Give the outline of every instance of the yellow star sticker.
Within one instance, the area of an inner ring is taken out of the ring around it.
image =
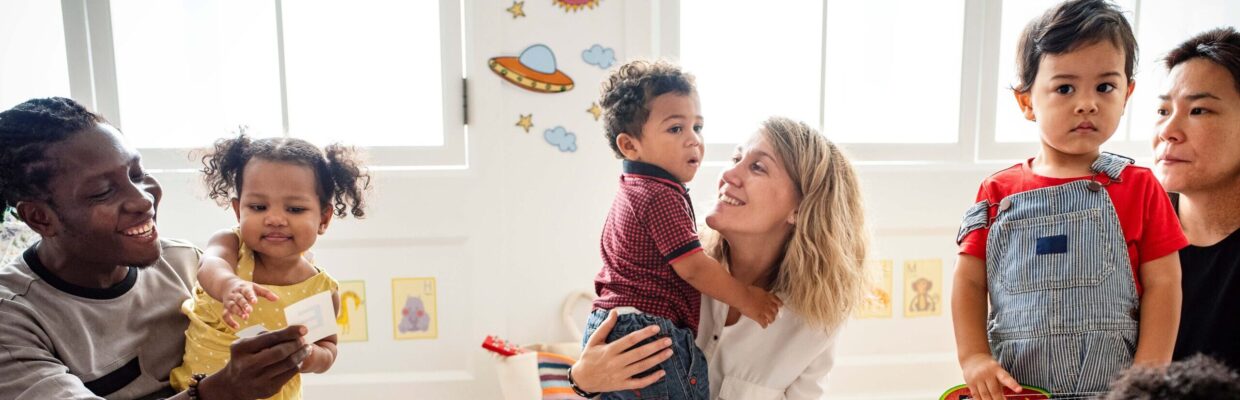
[[[530,129],[533,125],[532,120],[532,113],[527,115],[520,115],[520,120],[514,125],[524,129],[526,133],[529,133]]]
[[[523,10],[524,1],[514,1],[513,5],[506,10],[512,14],[514,19],[521,17],[525,17],[525,14]]]
[[[596,104],[598,103],[592,103],[592,106],[588,109],[586,111],[592,114],[595,120],[598,121],[602,113],[602,109]]]

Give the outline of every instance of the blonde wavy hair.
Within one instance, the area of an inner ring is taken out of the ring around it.
[[[858,180],[850,162],[837,146],[806,124],[782,117],[772,117],[762,124],[761,134],[776,152],[801,197],[790,238],[785,242],[783,256],[778,262],[769,290],[785,296],[786,305],[799,314],[812,326],[827,330],[846,320],[854,308],[863,301],[868,285],[868,277],[864,268],[869,244],[869,236],[864,224],[864,213]],[[708,253],[727,266],[731,246],[719,233],[711,231],[704,234],[704,246]]]

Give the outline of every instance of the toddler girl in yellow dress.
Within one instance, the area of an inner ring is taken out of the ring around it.
[[[190,319],[182,365],[171,372],[173,388],[184,391],[195,374],[211,374],[222,368],[228,361],[231,343],[238,339],[237,333],[260,324],[263,330],[273,331],[285,327],[284,307],[321,292],[331,291],[335,309],[339,310],[338,283],[303,255],[326,230],[333,216],[364,216],[362,196],[370,177],[362,171],[351,149],[331,144],[323,151],[303,140],[288,138],[267,138],[254,140],[243,134],[236,138],[217,141],[212,152],[203,157],[205,179],[211,198],[222,204],[227,198],[238,219],[239,227],[218,231],[210,240],[202,256],[194,297],[185,301],[181,309]],[[310,354],[299,367],[299,372],[321,373],[329,369],[336,359],[336,335],[310,343]],[[301,395],[299,376],[295,376],[271,399],[299,399]]]

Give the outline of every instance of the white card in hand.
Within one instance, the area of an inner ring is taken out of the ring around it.
[[[338,333],[332,296],[332,291],[324,291],[308,297],[298,302],[285,307],[287,326],[302,325],[307,328],[306,338],[308,343],[312,343]]]
[[[244,339],[256,336],[268,330],[262,324],[256,324],[258,325],[253,325],[235,333],[238,339]]]

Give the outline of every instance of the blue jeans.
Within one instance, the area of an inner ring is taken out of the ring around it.
[[[653,384],[642,389],[603,393],[600,398],[605,400],[634,399],[705,400],[710,398],[706,357],[696,345],[694,334],[690,329],[676,327],[667,319],[646,314],[634,313],[619,315],[616,324],[606,339],[608,343],[651,325],[657,325],[661,328],[658,334],[639,343],[635,348],[665,337],[671,337],[673,355],[656,367],[638,374],[637,377],[645,377],[661,368],[665,373],[664,377]],[[588,319],[583,341],[583,347],[593,333],[606,318],[610,310],[594,310]]]

